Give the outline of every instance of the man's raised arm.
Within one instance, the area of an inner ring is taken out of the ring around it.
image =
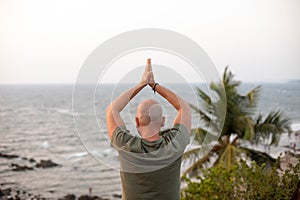
[[[106,121],[108,132],[111,140],[114,131],[117,127],[121,126],[125,126],[125,124],[122,118],[121,117],[120,113],[133,97],[137,94],[148,84],[149,80],[149,66],[146,66],[141,82],[137,84],[137,85],[123,93],[112,102],[106,109]]]
[[[173,123],[174,125],[177,124],[181,124],[185,126],[187,129],[189,133],[191,129],[191,116],[190,105],[186,102],[180,97],[170,90],[156,83],[155,83],[151,65],[151,61],[146,64],[150,66],[147,66],[150,71],[149,77],[150,76],[149,84],[155,92],[159,93],[161,96],[165,98],[168,102],[172,104],[177,111],[177,114]]]

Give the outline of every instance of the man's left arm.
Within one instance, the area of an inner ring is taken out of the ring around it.
[[[146,86],[147,86],[149,77],[149,65],[148,61],[141,81],[141,82],[132,88],[123,93],[112,102],[106,109],[106,119],[107,127],[110,138],[111,139],[112,139],[113,133],[116,128],[120,126],[125,126],[125,124],[122,118],[121,117],[120,113],[133,97],[137,94]]]

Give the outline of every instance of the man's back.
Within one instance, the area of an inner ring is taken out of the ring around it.
[[[168,166],[158,170],[152,172],[142,173],[136,173],[120,172],[122,183],[122,199],[127,200],[138,200],[136,199],[147,200],[179,200],[180,198],[179,189],[180,191],[180,175],[181,157],[174,162]]]
[[[189,135],[187,130],[183,125],[177,124],[172,128],[162,132],[161,139],[152,142],[130,135],[128,130],[124,127],[117,128],[113,135],[112,144],[116,147],[122,149],[119,153],[121,164],[121,168],[123,168],[120,173],[122,184],[122,199],[136,200],[137,199],[148,199],[175,200],[180,199],[180,173],[182,153],[189,142]],[[162,156],[156,159],[150,161],[139,169],[138,167],[136,173],[129,167],[123,165],[128,165],[125,161],[132,160],[136,160],[135,153],[144,153],[149,154],[156,151],[162,151]],[[160,159],[161,159],[158,163],[162,164],[164,159],[169,164],[157,165],[156,170],[149,170],[155,168],[155,162]],[[167,152],[173,155],[163,155]],[[141,172],[145,169],[149,169],[147,172]],[[163,151],[164,147],[169,151]],[[174,160],[170,161],[169,156]],[[129,173],[127,169],[131,169]]]

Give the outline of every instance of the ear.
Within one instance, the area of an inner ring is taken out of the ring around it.
[[[140,125],[139,120],[136,116],[135,118],[136,125],[137,129]]]
[[[164,127],[165,123],[165,116],[162,117],[162,122],[161,127]]]

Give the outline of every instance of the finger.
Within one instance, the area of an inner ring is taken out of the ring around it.
[[[154,77],[153,72],[149,71],[151,72],[148,72],[147,77],[148,75],[148,81],[149,83],[153,83],[154,81]]]
[[[146,67],[146,71],[152,71],[152,69],[151,58],[148,58],[147,60]]]
[[[147,79],[149,80],[152,76],[151,73],[153,72],[148,71],[146,74]]]
[[[147,74],[148,75],[146,76],[153,77],[153,72],[152,71],[148,71]]]

